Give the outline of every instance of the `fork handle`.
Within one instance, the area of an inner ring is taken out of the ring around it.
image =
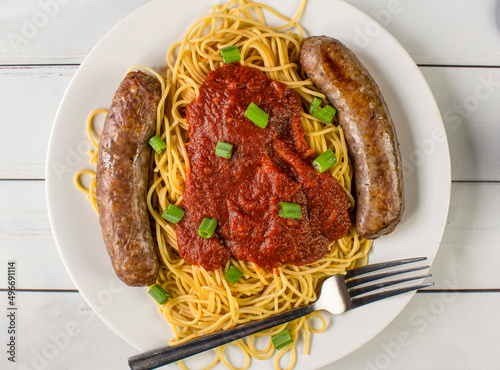
[[[311,313],[317,310],[313,304],[307,306],[301,307],[273,315],[265,319],[253,322],[231,329],[200,337],[180,345],[160,347],[131,357],[128,360],[129,365],[132,370],[147,370],[156,368],[220,346],[270,328],[283,324]]]

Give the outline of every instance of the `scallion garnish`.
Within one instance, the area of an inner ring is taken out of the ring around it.
[[[268,125],[269,115],[261,109],[254,103],[252,101],[248,107],[244,114],[248,118],[255,124],[260,127],[264,128]]]
[[[333,119],[335,115],[336,111],[332,106],[328,105],[322,108],[319,107],[322,102],[321,100],[315,97],[311,103],[310,108],[310,114],[314,116],[322,121],[326,123],[330,123]]]
[[[201,223],[198,229],[198,234],[201,238],[208,239],[212,236],[217,226],[217,220],[209,217],[205,217]]]
[[[218,156],[228,159],[231,157],[232,153],[233,145],[231,144],[220,141],[218,141],[218,142],[215,149],[215,154]]]
[[[274,346],[278,351],[282,349],[288,345],[294,342],[294,341],[291,335],[287,329],[286,327],[283,331],[277,334],[272,336],[272,341]]]
[[[177,224],[183,217],[185,213],[186,212],[182,209],[178,207],[173,204],[169,204],[169,206],[162,212],[161,217],[168,221],[173,222],[171,223]]]
[[[233,45],[222,49],[220,49],[220,54],[225,64],[235,62],[240,60],[240,55],[239,50],[237,46]]]
[[[238,279],[239,280],[243,275],[243,272],[242,272],[235,267],[236,266],[231,265],[229,269],[225,275],[224,274],[225,279],[229,281],[230,283],[234,285]]]
[[[148,293],[161,305],[162,305],[167,302],[170,297],[171,297],[170,294],[165,291],[160,285],[156,284],[149,289]]]
[[[313,167],[320,173],[322,173],[329,169],[337,163],[337,159],[335,155],[331,149],[329,149],[323,153],[315,159],[312,163]]]
[[[302,217],[301,210],[301,206],[298,204],[284,202],[280,202],[279,205],[279,216],[283,218],[301,219]]]
[[[149,140],[149,142],[150,146],[159,154],[166,150],[167,147],[165,143],[161,138],[160,136],[156,135]]]

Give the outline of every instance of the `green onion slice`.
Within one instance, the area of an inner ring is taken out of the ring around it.
[[[173,204],[169,204],[169,206],[162,212],[161,217],[166,220],[176,224],[182,219],[185,213],[186,212],[182,209],[178,207]]]
[[[312,163],[313,167],[320,173],[322,173],[334,166],[337,162],[337,158],[331,149],[329,149],[323,153],[315,159]]]
[[[336,111],[332,106],[328,105],[327,105],[322,108],[320,108],[321,100],[315,97],[311,103],[310,108],[310,114],[314,116],[322,121],[326,123],[330,123],[333,119],[336,113]]]
[[[234,285],[237,281],[238,280],[243,276],[243,272],[242,272],[235,267],[236,266],[231,265],[229,269],[225,275],[224,274],[225,279],[229,281],[230,283]]]
[[[279,216],[283,218],[301,219],[302,217],[301,210],[301,206],[298,204],[284,202],[280,202],[279,205]]]
[[[269,115],[261,109],[254,103],[252,101],[248,107],[244,114],[248,118],[255,124],[260,127],[264,128],[268,125]]]
[[[234,45],[235,46],[231,46],[221,49],[220,50],[220,54],[225,64],[235,62],[240,60],[240,55],[238,47]]]
[[[277,334],[272,336],[272,341],[274,345],[274,346],[278,351],[282,349],[288,345],[294,342],[294,341],[291,335],[287,329],[286,327],[283,331]]]
[[[150,146],[159,154],[166,150],[167,147],[165,143],[161,138],[160,136],[156,135],[149,140],[149,142]]]
[[[205,217],[201,223],[198,229],[198,234],[201,238],[208,239],[212,236],[217,226],[217,220],[209,217]]]
[[[233,145],[231,144],[220,141],[218,141],[218,142],[215,149],[215,154],[218,156],[228,159],[231,157],[232,153]]]
[[[165,291],[160,285],[156,284],[149,289],[148,293],[161,305],[162,305],[167,302],[170,297],[171,297],[170,294]]]

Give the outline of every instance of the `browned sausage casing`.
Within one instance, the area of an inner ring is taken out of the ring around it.
[[[161,87],[156,78],[141,72],[130,72],[121,83],[114,97],[106,118],[99,144],[98,153],[96,185],[96,196],[103,238],[117,276],[129,286],[144,286],[154,283],[158,274],[159,264],[151,231],[146,202],[146,197],[151,149],[147,141],[154,135],[156,122],[156,113],[161,95]]]
[[[357,202],[356,217],[357,232],[366,238],[373,239],[393,231],[401,219],[404,208],[403,181],[401,158],[394,125],[385,102],[377,85],[369,73],[352,51],[336,39],[324,36],[314,36],[305,40],[301,52],[301,62],[305,71],[317,87],[321,89],[331,103],[338,111],[339,122],[343,129],[354,168],[354,178]]]

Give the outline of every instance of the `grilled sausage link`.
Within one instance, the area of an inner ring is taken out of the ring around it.
[[[113,99],[106,118],[103,131],[99,141],[96,184],[96,197],[103,238],[115,272],[124,283],[130,286],[142,286],[155,283],[158,273],[159,265],[154,242],[152,236],[146,202],[146,198],[151,151],[148,141],[154,134],[156,123],[156,113],[161,95],[161,86],[156,78],[141,72],[130,72],[121,83]]]
[[[301,52],[300,60],[305,71],[318,88],[325,94],[330,102],[338,111],[339,122],[343,129],[354,168],[354,180],[357,200],[356,219],[357,232],[365,238],[374,239],[393,231],[401,219],[404,207],[403,180],[401,158],[394,125],[385,102],[377,85],[369,73],[352,51],[336,39],[324,36],[314,36],[305,40]]]

